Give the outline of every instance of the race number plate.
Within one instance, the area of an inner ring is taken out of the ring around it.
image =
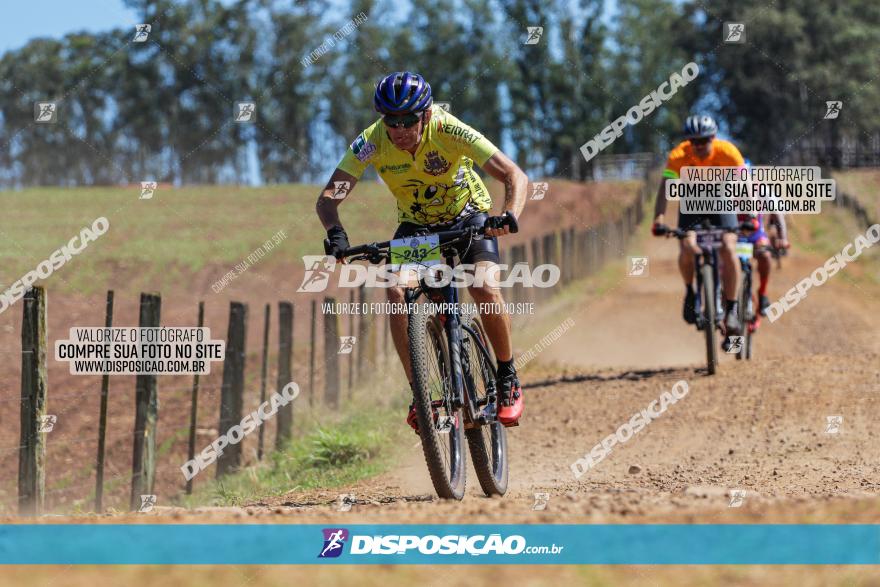
[[[426,236],[415,236],[392,240],[390,244],[390,262],[394,271],[405,269],[415,269],[432,266],[441,263],[439,235],[428,235]]]
[[[698,231],[696,236],[698,245],[703,248],[720,248],[722,241],[722,236],[723,232],[719,230],[713,230],[709,231]]]
[[[753,251],[754,247],[753,243],[745,242],[738,242],[736,245],[736,254],[740,257],[750,259],[753,255]]]

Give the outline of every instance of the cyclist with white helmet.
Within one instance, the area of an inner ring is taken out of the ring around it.
[[[683,307],[683,319],[690,324],[696,323],[695,298],[696,294],[693,287],[695,272],[695,254],[700,252],[693,229],[708,220],[712,226],[730,230],[724,236],[719,253],[723,264],[721,276],[725,315],[723,323],[725,336],[740,335],[742,330],[737,311],[737,292],[740,270],[735,251],[737,239],[736,230],[738,226],[736,214],[683,214],[679,211],[678,228],[689,231],[687,238],[681,240],[678,264],[686,289]],[[664,223],[667,204],[665,186],[667,179],[677,179],[683,166],[721,166],[744,167],[744,159],[737,147],[728,141],[716,138],[717,126],[713,118],[705,115],[693,115],[686,119],[684,127],[685,139],[670,152],[655,203],[655,216],[651,232],[658,236],[664,234],[666,227]]]
[[[374,95],[374,108],[382,116],[354,139],[318,199],[316,210],[328,236],[330,254],[338,256],[350,245],[336,208],[347,198],[367,167],[372,165],[397,201],[399,226],[393,238],[404,238],[426,228],[432,231],[457,230],[470,226],[487,226],[486,238],[474,241],[462,257],[460,262],[475,265],[475,271],[492,276],[499,259],[497,236],[510,232],[506,220],[519,218],[526,201],[528,178],[520,168],[485,137],[444,110],[433,106],[431,87],[421,75],[405,71],[390,74],[377,83]],[[497,416],[504,426],[517,425],[523,409],[522,391],[513,363],[510,320],[498,284],[486,280],[469,288],[472,298],[482,308],[501,309],[497,312],[483,312],[481,317],[498,361],[498,389],[501,402]],[[413,382],[409,354],[406,315],[393,314],[389,316],[394,344],[411,386]],[[502,217],[489,217],[492,200],[482,180],[474,171],[474,164],[506,186]],[[403,287],[388,288],[389,302],[404,303]],[[411,406],[406,422],[417,429],[415,409]],[[335,186],[347,181],[348,190],[341,199]]]

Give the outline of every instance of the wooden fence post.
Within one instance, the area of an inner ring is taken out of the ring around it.
[[[337,313],[325,313],[324,318],[324,357],[325,387],[324,402],[334,408],[338,408],[339,403],[340,375],[338,353],[337,349],[339,345],[339,318]],[[324,302],[335,306],[335,300],[330,297],[325,297]]]
[[[262,405],[266,399],[266,387],[268,360],[268,350],[270,323],[271,305],[267,303],[264,310],[264,325],[262,355],[261,368],[261,380],[259,405]],[[259,426],[258,441],[257,460],[261,462],[263,454],[265,430],[266,426],[264,422],[264,425]],[[278,423],[279,437],[282,422],[281,418],[281,414],[278,414]]]
[[[102,375],[98,438],[96,466],[95,505],[94,505],[96,513],[103,513],[103,491],[104,469],[105,445],[109,387],[109,374],[106,373]],[[107,292],[105,312],[105,328],[112,328],[114,292],[111,290]]]
[[[134,443],[132,467],[132,483],[130,505],[132,511],[138,510],[141,504],[140,496],[153,493],[155,477],[156,459],[156,436],[158,412],[157,375],[142,374],[136,376],[136,408],[134,432]],[[141,293],[139,327],[144,328],[159,327],[161,306],[160,295]]]
[[[45,480],[45,435],[39,431],[46,410],[47,378],[46,349],[46,290],[41,286],[35,286],[25,293],[23,300],[23,316],[22,331],[20,431],[18,492],[19,514],[34,515],[42,513],[44,502]]]
[[[220,415],[218,429],[219,435],[226,435],[232,427],[238,425],[242,418],[246,345],[247,305],[237,302],[231,302],[221,392]],[[218,478],[239,468],[241,464],[241,443],[230,443],[223,450],[217,461],[217,474]]]
[[[590,267],[590,274],[594,274],[598,269],[601,264],[598,227],[595,226],[590,229],[588,240]]]
[[[511,262],[505,273],[508,276],[513,274],[514,267],[521,262],[520,255],[520,246],[519,245],[511,247]],[[516,303],[520,301],[521,293],[522,293],[521,284],[514,284],[509,291],[509,299],[507,299],[507,295],[505,295],[505,300],[507,301]],[[503,275],[499,275],[500,278],[503,278]]]
[[[582,278],[589,274],[589,256],[588,239],[589,237],[587,229],[577,234],[578,248],[579,249],[578,256],[578,274],[579,278]]]
[[[541,247],[542,242],[540,237],[534,237],[531,242],[531,249],[532,269],[544,263]],[[537,301],[545,296],[546,292],[546,288],[539,288],[532,292],[533,296],[532,301],[538,302]]]
[[[364,364],[369,359],[374,369],[374,362],[372,358],[367,359],[367,355],[373,351],[373,342],[370,333],[373,320],[371,315],[367,312],[362,311],[359,315],[357,338],[358,342],[357,371],[357,381],[361,385],[365,373]],[[358,290],[358,300],[362,310],[366,304],[367,308],[366,287],[362,284]]]
[[[309,383],[309,408],[313,407],[315,394],[315,373],[316,367],[315,362],[317,342],[316,338],[317,334],[316,328],[317,322],[317,301],[313,299],[311,302],[311,320],[310,343]]]
[[[278,359],[277,392],[281,393],[282,389],[293,380],[292,370],[293,337],[294,315],[294,305],[290,302],[279,302],[279,352]],[[280,450],[292,436],[293,412],[293,402],[279,408],[277,416],[278,424],[275,448]]]
[[[191,402],[190,425],[188,444],[188,461],[194,460],[195,455],[195,448],[197,419],[198,403],[199,381],[199,373],[195,373],[193,381],[193,385],[191,393]],[[198,307],[198,328],[204,327],[204,302],[200,301]],[[187,480],[186,489],[187,496],[192,493],[192,478]]]
[[[348,356],[349,377],[348,378],[348,390],[349,398],[353,398],[354,378],[355,356],[357,349],[357,342],[364,342],[355,338],[355,343]],[[349,323],[348,336],[352,337],[356,337],[355,324],[355,315],[353,311],[349,315]],[[352,288],[349,299],[350,306],[353,306],[355,302],[355,292]]]
[[[388,360],[389,356],[389,342],[391,338],[390,319],[390,315],[384,320],[383,329],[383,360]]]

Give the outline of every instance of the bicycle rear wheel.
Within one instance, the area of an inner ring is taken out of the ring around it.
[[[473,423],[473,427],[465,430],[465,434],[468,441],[473,466],[482,489],[487,496],[505,495],[508,484],[508,465],[506,429],[500,422],[495,421],[484,425]],[[480,321],[475,317],[468,317],[465,322],[475,333],[479,340],[475,340],[474,336],[467,332],[462,342],[462,364],[465,381],[477,411],[486,404],[489,393],[494,393],[493,385],[496,379],[496,370],[494,360],[485,331]],[[488,359],[478,346],[483,346],[489,354]]]
[[[428,304],[414,304],[415,313],[410,313],[408,326],[409,346],[413,376],[414,402],[424,455],[435,490],[440,498],[461,500],[465,491],[466,477],[462,409],[453,409],[453,384],[451,364],[443,326],[436,315],[428,315]]]
[[[716,327],[715,286],[713,276],[712,266],[705,263],[700,267],[700,272],[702,284],[702,310],[704,315],[705,325],[704,329],[706,346],[707,362],[707,367],[709,375],[715,375],[718,361],[718,351],[716,339]]]

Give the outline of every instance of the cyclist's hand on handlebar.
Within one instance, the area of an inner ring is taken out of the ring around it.
[[[328,238],[324,240],[324,244],[325,254],[333,256],[338,259],[341,259],[343,254],[350,246],[346,232],[341,226],[332,226],[327,232]]]
[[[760,224],[758,218],[749,218],[740,223],[740,227],[739,227],[741,231],[750,233],[758,231]]]
[[[662,223],[654,222],[651,227],[651,231],[654,236],[662,236],[666,235],[669,231],[669,227]]]
[[[790,243],[785,239],[777,238],[773,244],[774,248],[782,250],[786,250],[790,248]]]
[[[518,222],[512,211],[506,211],[500,216],[491,216],[487,218],[484,225],[485,229],[486,236],[499,236],[518,232]]]

